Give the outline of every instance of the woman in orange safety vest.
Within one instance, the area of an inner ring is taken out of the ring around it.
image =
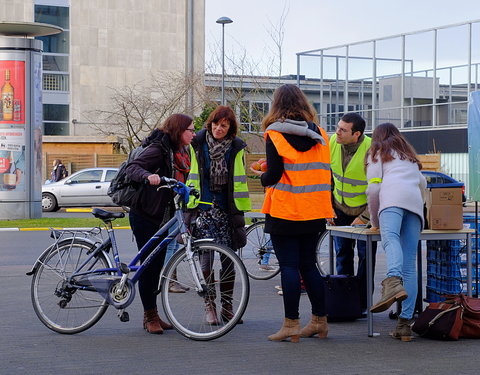
[[[280,87],[275,91],[270,111],[263,120],[264,135],[266,143],[267,172],[262,173],[251,168],[252,172],[260,176],[262,185],[267,187],[262,212],[266,214],[265,232],[270,234],[275,253],[280,265],[285,315],[284,323],[280,331],[268,337],[271,341],[281,341],[289,338],[293,342],[297,342],[300,337],[310,337],[317,334],[321,338],[326,337],[328,332],[324,301],[323,281],[316,266],[316,244],[319,237],[325,230],[326,218],[332,218],[330,156],[328,138],[324,130],[314,124],[316,113],[301,90],[294,85],[287,84]],[[299,313],[299,304],[301,291],[300,280],[302,276],[312,308],[312,318],[306,327],[300,330]]]

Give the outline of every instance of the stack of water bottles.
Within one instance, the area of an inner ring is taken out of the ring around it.
[[[444,295],[462,293],[467,294],[467,277],[466,242],[459,240],[437,240],[433,241],[427,241],[427,275],[426,302],[437,302],[445,300]],[[472,256],[472,296],[477,294],[480,275],[480,251],[479,253],[480,242],[474,234],[471,242]],[[475,230],[475,217],[466,215],[463,222]]]

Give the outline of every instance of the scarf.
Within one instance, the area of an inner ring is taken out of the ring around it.
[[[185,183],[188,174],[190,170],[190,156],[186,148],[182,148],[175,152],[173,156],[174,178],[179,181]]]
[[[207,131],[206,136],[206,140],[208,147],[209,155],[211,160],[210,171],[210,190],[216,192],[221,191],[222,186],[226,185],[228,180],[228,173],[227,164],[225,159],[225,155],[232,143],[232,139],[225,138],[220,141],[215,140],[213,136]]]

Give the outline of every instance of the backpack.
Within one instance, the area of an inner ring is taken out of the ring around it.
[[[130,162],[134,160],[142,154],[148,147],[139,146],[131,151],[126,161],[121,164],[117,173],[111,182],[107,193],[111,198],[114,203],[120,206],[125,206],[130,207],[136,199],[140,192],[143,185],[128,178],[126,173],[126,169]]]
[[[68,172],[65,166],[63,165],[59,166],[61,167],[60,179],[66,179],[64,178],[68,177]]]

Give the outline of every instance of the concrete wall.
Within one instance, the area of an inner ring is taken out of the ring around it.
[[[74,135],[92,134],[90,128],[84,124],[89,122],[89,115],[94,109],[107,109],[112,95],[112,88],[137,85],[149,79],[155,72],[170,71],[185,71],[187,48],[186,0],[118,0],[114,1],[98,0],[83,0],[71,2],[71,98],[70,117],[80,121],[69,134]],[[194,67],[197,72],[204,72],[204,1],[194,0]]]

